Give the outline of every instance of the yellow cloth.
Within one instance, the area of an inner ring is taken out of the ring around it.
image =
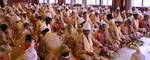
[[[93,43],[90,37],[88,40],[87,38],[84,34],[83,36],[84,48],[85,50],[89,52],[93,52]]]
[[[60,37],[55,34],[50,32],[47,32],[45,36],[45,42],[48,49],[54,50],[58,48],[62,45],[62,41],[58,38]]]

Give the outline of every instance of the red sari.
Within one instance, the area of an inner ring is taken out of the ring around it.
[[[52,26],[54,32],[58,31],[59,30],[64,29],[64,24],[62,23],[57,23],[55,22]]]
[[[105,36],[103,32],[97,32],[96,37],[96,38],[99,42],[103,44],[105,40]]]

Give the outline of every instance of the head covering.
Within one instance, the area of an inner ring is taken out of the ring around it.
[[[83,30],[91,30],[92,28],[89,22],[87,22],[83,24]]]
[[[28,8],[28,4],[25,4],[25,7]]]
[[[48,49],[52,50],[56,50],[58,47],[59,49],[62,44],[62,42],[59,38],[59,36],[57,36],[57,34],[49,32],[47,32],[45,36],[45,41]]]
[[[22,9],[22,7],[20,3],[18,4],[18,8]]]
[[[11,7],[10,12],[11,10],[11,15],[15,15],[14,11]]]
[[[107,24],[103,23],[104,24],[99,24],[99,29],[103,29],[107,27]]]
[[[138,8],[135,8],[135,12],[134,10],[133,14],[140,14],[140,10],[139,12]]]
[[[132,15],[133,11],[132,10],[128,10],[127,13],[131,13]]]
[[[20,17],[16,15],[16,22],[20,21],[22,19]]]
[[[90,10],[94,10],[94,8],[92,7],[90,7]]]
[[[116,9],[120,10],[120,9],[119,5]]]
[[[28,13],[26,11],[22,9],[22,13],[24,14]]]
[[[79,19],[79,24],[82,24],[85,20],[81,17]]]
[[[107,5],[103,8],[108,9],[108,6]]]
[[[40,28],[41,32],[45,30],[46,29],[48,28],[44,25],[43,24]]]
[[[100,11],[98,10],[96,10],[96,13],[100,14]]]

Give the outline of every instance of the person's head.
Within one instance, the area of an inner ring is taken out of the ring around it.
[[[83,30],[83,31],[85,35],[89,35],[91,31],[89,30]]]
[[[149,11],[149,8],[145,8],[145,11]]]
[[[24,28],[26,29],[30,29],[30,27],[29,23],[24,23]]]
[[[61,17],[56,17],[56,23],[62,23]]]
[[[32,35],[31,34],[27,34],[26,37],[25,41],[31,43],[33,39]]]
[[[122,21],[115,21],[116,26],[120,26],[124,23]]]
[[[62,48],[62,50],[61,55],[63,60],[69,60],[70,58],[70,50],[68,46],[67,45],[63,45]]]
[[[87,16],[87,12],[83,12],[83,18],[85,18],[86,20]]]
[[[82,28],[85,35],[89,35],[91,32],[92,28],[90,23],[86,22],[84,23]]]
[[[113,19],[113,15],[112,14],[108,14],[107,17],[108,20],[112,20]]]
[[[106,26],[107,28],[106,24],[99,24],[99,27],[100,31],[105,31]]]
[[[147,21],[150,19],[150,16],[148,15],[144,15],[144,20]]]
[[[48,28],[45,29],[41,32],[44,36],[49,30]]]
[[[133,16],[136,20],[137,18],[138,20],[139,14],[133,14]]]
[[[50,24],[52,20],[50,17],[46,17],[46,24]]]
[[[8,26],[5,24],[1,24],[0,27],[1,30],[5,32],[6,30],[7,32]]]

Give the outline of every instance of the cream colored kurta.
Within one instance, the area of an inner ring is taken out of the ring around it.
[[[90,34],[88,37],[88,39],[84,34],[83,37],[84,49],[89,52],[93,52],[93,44],[92,39]]]
[[[139,20],[135,20],[133,21],[135,26],[134,26],[136,30],[139,29]]]

